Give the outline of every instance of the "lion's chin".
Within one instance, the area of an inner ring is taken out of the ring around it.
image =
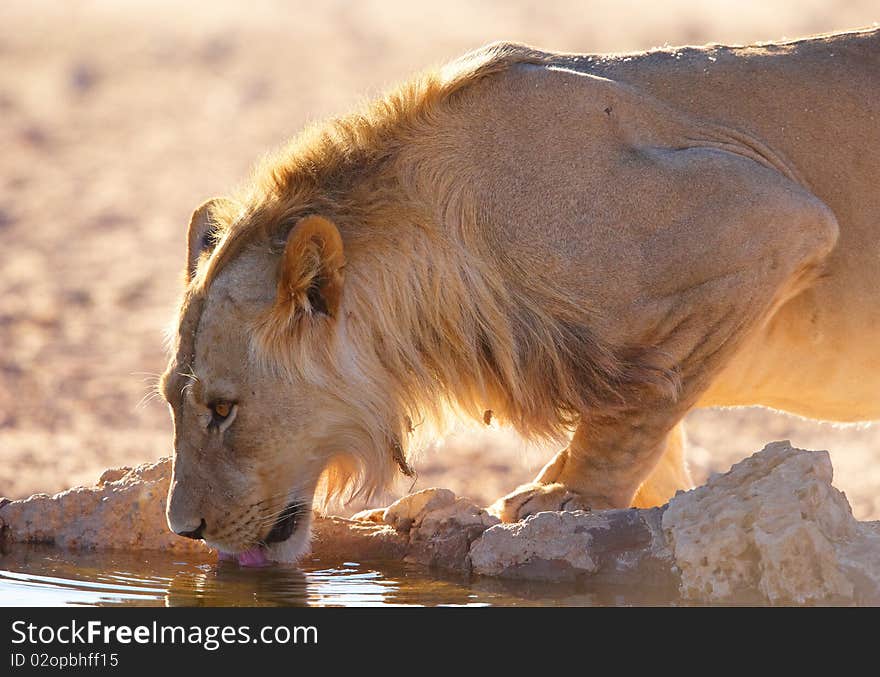
[[[270,562],[285,563],[295,563],[308,553],[310,549],[312,518],[312,511],[308,508],[293,533],[286,540],[270,543],[264,547],[265,553]]]
[[[310,510],[304,510],[294,531],[284,540],[255,546],[247,550],[235,553],[231,553],[220,550],[218,556],[220,561],[235,561],[242,567],[261,567],[268,566],[273,563],[292,564],[298,561],[309,552],[311,533],[312,514]]]

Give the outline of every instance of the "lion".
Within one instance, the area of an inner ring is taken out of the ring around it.
[[[555,54],[512,43],[494,43],[415,78],[354,114],[315,125],[258,165],[251,180],[229,197],[211,199],[196,209],[189,224],[185,286],[161,388],[174,421],[174,463],[166,517],[173,532],[203,540],[239,562],[294,561],[308,551],[311,508],[329,496],[370,496],[387,489],[399,472],[411,476],[412,452],[458,419],[497,420],[529,438],[559,440],[564,447],[534,479],[490,507],[506,522],[540,511],[657,505],[692,485],[685,458],[682,418],[696,407],[762,405],[817,419],[864,421],[880,418],[880,189],[880,94],[880,30],[870,29],[774,44],[690,47],[613,56]]]

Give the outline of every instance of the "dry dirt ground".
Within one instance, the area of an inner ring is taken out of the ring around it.
[[[162,333],[179,291],[185,224],[194,205],[240,180],[260,153],[292,135],[308,121],[339,112],[410,73],[496,39],[513,39],[560,50],[601,52],[643,49],[665,44],[740,43],[864,26],[880,19],[876,0],[773,2],[766,0],[631,2],[467,2],[449,0],[431,5],[397,0],[351,2],[212,1],[201,4],[155,0],[62,1],[6,0],[0,7],[0,495],[16,497],[93,481],[104,467],[158,458],[170,452],[170,425],[164,405],[154,401],[138,407],[151,375],[163,369]],[[859,518],[880,518],[880,428],[840,429],[757,410],[698,412],[689,419],[696,479],[722,469],[771,440],[790,438],[797,446],[832,449],[838,485],[847,492]],[[462,433],[419,460],[417,488],[439,484],[487,502],[530,477],[549,452],[528,452],[508,434]]]

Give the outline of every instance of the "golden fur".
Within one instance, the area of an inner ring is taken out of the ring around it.
[[[729,373],[746,346],[820,279],[839,232],[834,213],[806,187],[817,181],[757,134],[677,110],[631,85],[588,73],[593,60],[499,42],[425,74],[356,113],[312,128],[259,165],[250,183],[229,199],[211,201],[197,210],[190,227],[187,282],[174,349],[162,386],[175,414],[178,498],[169,498],[169,523],[192,526],[223,512],[214,499],[193,497],[197,483],[228,485],[227,495],[258,492],[271,509],[250,508],[235,519],[235,533],[208,537],[220,547],[240,550],[251,546],[290,497],[311,501],[320,474],[329,494],[385,489],[398,467],[407,473],[416,438],[440,435],[451,417],[496,418],[529,437],[574,438],[535,481],[496,507],[510,520],[541,507],[627,505],[646,476],[639,503],[658,503],[690,481],[683,458],[682,415],[717,390],[719,374]],[[180,396],[185,373],[200,383],[221,383],[242,408],[229,440],[187,428],[189,406],[207,421],[211,402],[197,387],[189,405]],[[208,445],[221,454],[237,449],[224,480],[194,462]]]

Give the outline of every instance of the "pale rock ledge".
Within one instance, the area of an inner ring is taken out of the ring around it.
[[[832,466],[827,452],[797,450],[786,442],[775,442],[693,491],[681,492],[661,508],[540,513],[515,524],[503,524],[483,509],[445,489],[429,489],[404,497],[385,509],[365,511],[349,519],[315,516],[312,550],[317,557],[365,561],[399,559],[467,574],[534,580],[585,580],[597,585],[609,584],[676,590],[685,601],[786,604],[880,604],[880,522],[855,521],[845,495],[832,486]],[[168,461],[106,471],[94,487],[79,487],[51,496],[43,494],[0,504],[0,544],[7,549],[24,542],[52,543],[65,548],[167,549],[205,554],[210,551],[200,542],[178,537],[166,529],[164,507],[171,467]]]

